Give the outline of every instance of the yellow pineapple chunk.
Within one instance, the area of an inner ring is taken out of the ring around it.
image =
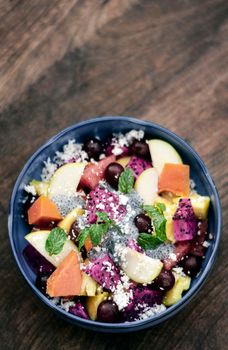
[[[67,214],[65,218],[58,223],[58,227],[62,228],[68,234],[70,230],[71,226],[76,219],[80,216],[83,215],[84,211],[83,209],[79,208],[75,208],[68,214]]]
[[[81,290],[80,295],[83,296],[95,296],[98,286],[97,282],[91,277],[84,272],[82,272],[82,279]]]
[[[88,297],[86,303],[86,308],[89,315],[92,320],[96,320],[97,316],[97,311],[98,307],[102,301],[107,299],[109,295],[107,292],[102,292],[95,296]]]
[[[173,273],[175,277],[175,283],[172,289],[167,292],[164,297],[163,302],[165,306],[170,306],[178,302],[182,297],[183,290],[184,291],[185,291],[189,289],[191,281],[191,279],[189,276],[185,276],[180,274],[178,274],[175,272],[173,272]]]
[[[126,167],[129,162],[131,157],[126,156],[126,157],[119,158],[116,162],[123,166],[124,167]]]
[[[207,218],[210,201],[210,198],[207,196],[202,196],[196,193],[194,193],[189,197],[191,201],[192,206],[195,214],[197,218],[203,220]],[[174,199],[174,202],[178,204],[180,197]]]

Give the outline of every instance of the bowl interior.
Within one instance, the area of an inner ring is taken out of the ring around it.
[[[173,306],[164,312],[164,315],[173,313],[183,306],[183,302],[190,298],[199,287],[205,278],[211,266],[214,259],[218,244],[221,220],[220,213],[220,207],[216,189],[207,170],[202,162],[195,152],[181,139],[169,131],[157,125],[125,117],[109,117],[105,118],[100,118],[75,125],[65,130],[50,140],[43,146],[29,159],[17,180],[12,196],[9,217],[9,233],[13,252],[20,269],[27,281],[43,301],[53,308],[53,306],[34,286],[34,282],[35,276],[28,266],[23,257],[22,252],[24,248],[27,244],[24,237],[29,231],[29,227],[25,222],[23,216],[23,202],[25,194],[23,188],[32,178],[39,179],[44,162],[48,157],[52,158],[57,150],[61,150],[62,146],[70,139],[76,139],[76,142],[82,142],[93,136],[99,137],[103,140],[106,140],[107,136],[113,133],[122,132],[124,133],[132,129],[140,129],[144,130],[148,138],[160,138],[172,144],[180,154],[184,162],[190,165],[191,171],[191,179],[195,180],[197,192],[201,194],[210,196],[211,202],[209,213],[209,232],[213,234],[213,239],[206,253],[201,272],[192,282],[191,288],[186,294],[181,302]],[[103,327],[109,328],[113,326],[83,320],[68,314],[61,310],[60,313],[66,316],[77,323],[83,323],[90,327],[99,327],[99,325]],[[137,321],[133,323],[113,325],[115,328],[141,326],[145,325],[149,321]],[[158,317],[157,316],[150,318],[150,325],[157,320],[162,318],[162,315]]]

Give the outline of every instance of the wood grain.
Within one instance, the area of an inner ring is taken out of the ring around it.
[[[228,2],[224,0],[140,0],[102,0],[5,1],[0,0],[0,154],[1,158],[0,175],[1,268],[0,311],[0,349],[49,349],[149,349],[227,349],[228,324],[227,285],[228,268],[226,264],[228,211],[227,185],[228,93]],[[223,208],[223,234],[217,261],[209,279],[193,301],[178,316],[155,328],[130,335],[109,336],[86,331],[68,324],[56,317],[37,300],[18,273],[10,251],[6,227],[8,203],[14,182],[25,161],[43,142],[66,126],[97,115],[129,115],[153,121],[167,127],[189,141],[204,160],[214,179],[219,191]]]

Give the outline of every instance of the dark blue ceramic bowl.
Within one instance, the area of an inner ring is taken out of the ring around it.
[[[206,167],[196,152],[182,139],[170,131],[158,125],[148,122],[126,117],[113,116],[111,117],[102,117],[86,121],[72,126],[64,130],[52,138],[35,153],[28,161],[21,172],[17,180],[12,194],[8,220],[9,236],[14,256],[20,270],[25,279],[39,299],[57,314],[66,320],[74,324],[97,331],[108,332],[129,332],[148,328],[170,318],[183,308],[196,294],[206,279],[214,263],[219,244],[221,229],[221,209],[218,194],[213,181]],[[140,129],[144,130],[147,136],[151,137],[164,139],[175,147],[182,157],[184,162],[190,165],[191,169],[191,177],[196,183],[197,189],[200,194],[210,196],[211,202],[209,213],[209,230],[213,235],[213,239],[211,244],[207,250],[200,274],[193,280],[190,289],[178,303],[172,306],[160,314],[152,317],[146,320],[137,321],[130,323],[109,324],[85,320],[68,313],[54,305],[43,295],[39,291],[34,284],[35,276],[26,263],[23,257],[22,252],[26,244],[24,237],[28,232],[29,229],[22,217],[22,202],[24,198],[24,194],[23,187],[33,178],[39,179],[44,160],[48,157],[53,157],[55,152],[61,148],[70,139],[75,137],[78,142],[82,142],[87,138],[94,136],[98,136],[102,139],[106,139],[107,136],[114,132],[122,132],[124,133],[132,129]]]

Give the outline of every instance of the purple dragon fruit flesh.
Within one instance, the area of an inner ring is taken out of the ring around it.
[[[124,308],[122,312],[121,319],[124,321],[133,321],[139,319],[139,315],[148,307],[152,307],[156,304],[158,305],[162,304],[163,296],[163,295],[161,291],[152,290],[146,287],[138,286],[134,286],[132,291],[133,291],[132,295],[133,295],[132,299],[126,308]]]
[[[84,271],[89,275],[102,286],[102,287],[108,291],[114,291],[117,285],[120,280],[120,276],[118,268],[116,267],[110,257],[106,254],[101,258],[97,258],[93,260],[86,266]]]
[[[76,316],[80,317],[84,319],[89,319],[89,317],[87,313],[85,308],[79,300],[77,301],[76,301],[75,305],[70,307],[69,309],[69,313],[70,313]]]
[[[117,195],[114,193],[102,188],[98,187],[89,193],[89,194],[87,203],[86,208],[88,212],[88,219],[89,223],[94,223],[96,220],[96,212],[98,211],[102,211],[106,212],[109,216],[109,218],[116,221],[120,221],[124,216],[126,214],[126,210],[125,206],[124,206],[119,203],[119,199]]]
[[[173,217],[174,225],[174,236],[177,242],[178,241],[184,241],[193,239],[196,235],[197,229],[197,221],[190,199],[180,199],[179,201],[179,205]]]
[[[151,162],[149,162],[141,158],[139,158],[135,156],[133,156],[130,160],[127,166],[127,167],[132,169],[134,173],[135,178],[137,179],[140,174],[145,170],[152,167],[152,166]]]
[[[40,254],[33,246],[29,244],[24,248],[23,253],[24,258],[29,266],[36,275],[51,275],[52,273],[55,269],[55,267]]]

